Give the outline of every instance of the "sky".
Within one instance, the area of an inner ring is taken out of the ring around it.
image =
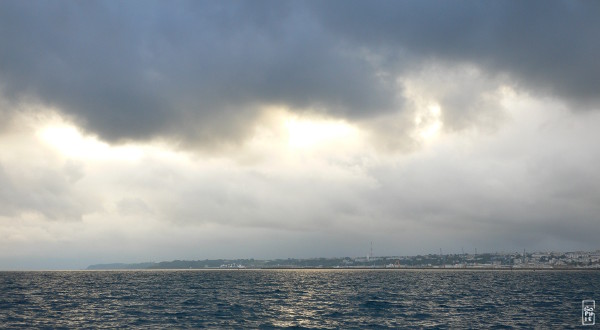
[[[292,258],[366,256],[373,241],[373,255],[388,256],[442,253],[594,250],[600,248],[600,129],[600,3],[591,1],[284,1],[7,1],[0,1],[0,269],[80,269],[99,263],[236,258]]]

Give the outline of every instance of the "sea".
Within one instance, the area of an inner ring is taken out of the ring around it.
[[[582,301],[600,300],[600,271],[509,270],[401,270],[397,269],[329,270],[249,270],[63,271],[0,272],[0,328],[143,328],[288,329],[481,328],[535,328],[546,329],[587,327],[582,324]]]

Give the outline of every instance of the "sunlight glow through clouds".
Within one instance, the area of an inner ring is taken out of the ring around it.
[[[421,112],[416,115],[415,120],[415,125],[418,135],[423,142],[430,142],[437,138],[443,126],[443,122],[441,120],[441,107],[437,104],[430,104],[426,110]]]
[[[295,117],[291,117],[284,122],[288,132],[288,143],[291,148],[308,148],[317,146],[319,144],[324,144],[336,142],[342,142],[347,139],[355,138],[358,133],[356,129],[343,121],[327,120],[314,120]]]
[[[257,131],[251,142],[253,148],[258,148],[272,156],[282,155],[288,151],[299,150],[306,152],[326,151],[333,153],[355,152],[363,146],[361,130],[345,121],[315,116],[299,116],[281,108],[271,112],[271,119],[266,123],[267,127]],[[63,156],[74,159],[96,161],[113,161],[136,162],[146,156],[151,157],[171,158],[176,161],[183,161],[180,154],[168,145],[144,144],[140,145],[136,144],[111,145],[92,136],[85,135],[79,128],[61,118],[54,117],[37,126],[35,136],[43,143],[58,151]],[[434,135],[437,128],[427,126],[422,133],[424,138]],[[428,119],[427,123],[432,121]]]
[[[270,159],[269,163],[279,157],[296,159],[294,155],[310,156],[312,158],[324,153],[329,156],[346,156],[364,151],[366,134],[361,127],[347,121],[308,112],[295,113],[286,107],[278,106],[264,108],[263,116],[255,124],[254,133],[248,138],[244,148],[246,151],[257,152]]]
[[[113,147],[92,137],[84,136],[75,126],[64,124],[55,124],[46,126],[38,131],[38,135],[41,140],[57,149],[66,156],[79,159],[112,159],[130,161],[134,161],[142,157],[143,151],[136,147],[132,146],[121,146]]]

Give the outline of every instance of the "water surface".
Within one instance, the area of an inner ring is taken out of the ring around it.
[[[581,326],[581,300],[586,299],[600,300],[600,271],[509,271],[427,270],[202,270],[198,271],[79,271],[53,272],[0,272],[0,328],[29,327],[71,328],[90,327],[113,328],[117,327],[140,328],[156,327],[233,328],[371,328],[434,327],[463,328],[475,327],[520,328],[568,328]]]

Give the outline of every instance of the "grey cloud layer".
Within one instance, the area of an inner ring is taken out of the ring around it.
[[[19,217],[25,213],[38,214],[49,220],[72,221],[81,220],[81,215],[94,209],[88,196],[82,196],[82,192],[75,189],[70,184],[71,174],[68,169],[63,170],[59,169],[35,167],[18,170],[12,170],[8,175],[0,162],[0,216]]]
[[[385,157],[378,154],[360,154],[355,158],[343,153],[327,152],[328,157],[273,153],[271,158],[251,166],[241,166],[226,157],[207,157],[156,154],[150,151],[138,160],[108,159],[72,159],[32,135],[36,131],[23,131],[24,123],[15,123],[12,131],[0,136],[0,264],[3,268],[20,267],[29,257],[31,264],[48,266],[48,260],[57,255],[82,263],[105,258],[107,262],[118,261],[185,258],[296,257],[359,255],[368,250],[368,241],[375,241],[378,255],[430,253],[439,250],[460,252],[461,246],[470,251],[475,247],[482,251],[533,249],[569,250],[597,248],[600,178],[597,168],[600,151],[596,146],[600,133],[596,128],[600,120],[600,112],[570,112],[554,102],[518,99],[509,110],[513,122],[502,126],[493,134],[447,134],[434,145],[415,152]]]
[[[33,100],[57,106],[89,130],[110,141],[125,139],[146,139],[160,135],[173,137],[187,143],[207,143],[238,140],[246,134],[249,122],[255,119],[257,108],[266,104],[285,104],[296,109],[312,108],[350,118],[363,118],[403,108],[402,85],[397,84],[395,78],[420,67],[423,62],[433,61],[450,65],[472,63],[491,76],[507,72],[517,85],[534,92],[549,93],[581,105],[596,107],[600,85],[600,68],[597,64],[600,4],[592,2],[368,2],[100,2],[68,3],[3,1],[0,5],[0,86],[4,96],[12,101]],[[462,113],[453,111],[453,116],[460,117]]]

